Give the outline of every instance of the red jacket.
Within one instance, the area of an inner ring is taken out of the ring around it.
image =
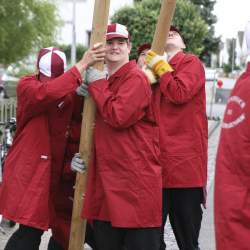
[[[57,104],[58,100],[75,90],[80,80],[80,75],[76,68],[72,68],[63,75],[47,83],[43,83],[37,80],[36,76],[31,76],[22,78],[17,87],[17,129],[13,143],[5,162],[4,176],[0,196],[0,212],[4,217],[25,225],[46,230],[48,229],[50,222],[50,203],[51,165],[51,158],[52,154],[51,147],[51,139],[48,116],[51,107]]]
[[[97,107],[96,123],[94,136],[95,150],[95,155],[92,166],[89,171],[86,196],[82,216],[88,219],[96,219],[111,222],[113,226],[118,227],[143,228],[144,227],[159,227],[161,224],[161,189],[162,185],[161,178],[161,169],[158,159],[159,155],[158,140],[158,128],[154,116],[150,107],[151,97],[151,88],[144,74],[136,65],[133,60],[123,66],[107,80],[100,80],[91,84],[89,90],[96,103]]]
[[[54,224],[54,220],[57,220],[55,212],[55,203],[59,196],[62,191],[61,189],[60,180],[63,173],[64,157],[66,145],[67,136],[68,132],[67,132],[70,122],[73,110],[73,99],[76,94],[72,93],[56,101],[54,105],[51,105],[48,111],[48,124],[50,137],[51,159],[51,172],[50,191],[51,219],[51,223]]]
[[[59,191],[57,193],[54,200],[55,210],[55,218],[51,226],[53,238],[66,250],[68,249],[70,230],[72,210],[73,205],[74,191],[73,187],[75,183],[75,174],[70,167],[71,161],[75,153],[79,151],[79,145],[81,128],[83,105],[83,98],[75,95],[74,100],[74,105],[73,112],[71,115],[71,119],[70,123],[68,127],[67,135],[67,139],[65,151],[64,158],[62,158],[63,162],[63,170],[60,176],[58,188]]]
[[[206,186],[207,174],[207,145],[208,137],[206,111],[205,84],[205,75],[203,65],[196,56],[179,52],[169,61],[174,70],[172,73],[165,73],[160,80],[160,88],[163,96],[161,103],[160,137],[161,151],[161,159],[163,170],[163,188],[177,188],[200,187]]]
[[[249,95],[250,97],[250,63],[248,63],[246,72],[241,75],[232,91],[228,101],[223,120],[216,162],[215,183],[215,188],[214,192],[215,200],[214,204],[215,208],[216,250],[234,249],[245,250],[249,249],[250,201],[249,192],[250,188],[250,104]]]

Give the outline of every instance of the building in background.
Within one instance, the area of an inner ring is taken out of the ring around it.
[[[60,18],[62,19],[64,23],[59,33],[58,38],[58,42],[62,44],[72,44],[74,41],[74,37],[73,30],[75,26],[75,43],[83,45],[88,47],[89,42],[92,25],[92,21],[94,8],[94,0],[57,0],[57,4]],[[122,7],[126,6],[130,6],[133,4],[133,0],[110,0],[110,18],[114,13],[115,11]],[[74,3],[75,5],[75,13],[74,10]]]
[[[221,44],[219,56],[219,64],[220,68],[223,64],[227,64],[229,61],[229,52],[231,53],[234,55],[232,55],[235,59],[235,64],[241,68],[245,66],[245,63],[247,55],[247,51],[245,39],[244,31],[238,31],[234,38],[228,38],[223,42]],[[233,44],[232,42],[233,39]],[[231,42],[231,46],[230,44]]]

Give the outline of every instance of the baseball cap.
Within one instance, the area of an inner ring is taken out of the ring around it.
[[[142,52],[147,49],[150,49],[151,48],[151,44],[149,43],[145,43],[140,45],[139,45],[137,49],[137,56],[139,57]]]
[[[64,73],[64,72],[66,68],[66,58],[65,53],[58,49],[59,48],[52,47],[48,47],[46,48],[42,48],[39,53],[38,56],[37,63],[37,67],[39,71],[39,74],[46,77],[53,78],[57,77]]]
[[[118,23],[114,23],[109,25],[108,24],[106,36],[106,40],[110,40],[115,38],[119,38],[130,39],[130,36],[126,26],[123,25]]]

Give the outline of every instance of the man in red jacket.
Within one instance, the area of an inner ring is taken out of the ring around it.
[[[66,141],[65,134],[72,110],[72,96],[81,82],[81,75],[93,62],[104,60],[104,49],[98,45],[86,52],[81,60],[71,69],[64,73],[66,62],[64,53],[57,49],[52,47],[42,49],[39,54],[37,63],[38,75],[27,76],[21,79],[17,87],[17,128],[12,147],[10,149],[5,162],[5,169],[2,186],[0,192],[0,212],[6,218],[14,221],[20,224],[19,229],[11,236],[4,250],[38,250],[43,231],[48,229],[54,219],[54,207],[53,200],[58,189],[59,177],[61,173],[61,169]]]
[[[151,90],[150,85],[142,71],[137,66],[135,61],[129,61],[129,55],[131,47],[129,34],[125,26],[118,24],[110,24],[107,30],[107,40],[105,61],[107,65],[109,76],[106,80],[106,74],[94,70],[90,70],[88,78],[89,85],[88,90],[96,103],[97,109],[94,137],[94,155],[88,175],[87,189],[82,216],[87,219],[92,220],[96,243],[99,250],[120,250],[123,246],[128,250],[158,250],[160,241],[161,211],[161,188],[162,184],[161,177],[161,168],[158,160],[159,156],[158,137],[159,130],[151,106]],[[76,164],[72,164],[73,169]]]
[[[161,243],[161,249],[167,249],[164,240],[164,228],[168,214],[180,250],[195,250],[199,249],[198,240],[202,217],[202,211],[201,204],[204,200],[203,191],[206,187],[207,175],[207,127],[205,89],[205,75],[203,66],[200,60],[194,55],[184,53],[183,50],[186,47],[180,32],[176,27],[172,26],[167,39],[165,49],[167,56],[167,61],[152,51],[149,51],[145,59],[147,66],[151,68],[154,73],[158,78],[158,82],[162,94],[160,118],[160,138],[161,160],[163,171],[163,217]]]
[[[247,44],[248,53],[246,70],[238,79],[229,97],[221,126],[221,132],[216,162],[215,183],[214,195],[215,223],[216,245],[216,250],[233,249],[245,250],[249,249],[250,221],[250,198],[249,194],[250,186],[250,136],[249,132],[250,122],[250,102],[249,98],[250,94],[250,22],[248,22],[245,33]]]

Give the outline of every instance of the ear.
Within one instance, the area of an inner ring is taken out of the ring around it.
[[[181,36],[182,44],[181,49],[185,49],[186,47],[186,46]]]
[[[130,42],[128,42],[128,54],[132,53],[131,52],[132,47],[132,43]]]

